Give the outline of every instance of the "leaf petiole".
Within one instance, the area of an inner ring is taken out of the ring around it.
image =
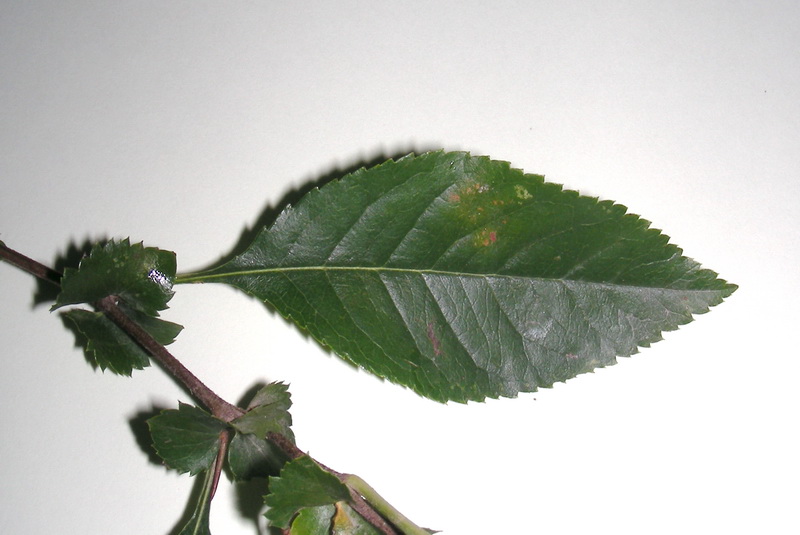
[[[347,474],[342,477],[342,481],[350,488],[359,494],[368,502],[370,506],[393,525],[399,529],[404,535],[430,535],[429,531],[418,526],[405,516],[388,502],[376,491],[359,476],[351,474]]]

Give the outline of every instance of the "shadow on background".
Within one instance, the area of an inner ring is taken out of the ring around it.
[[[147,457],[149,463],[166,468],[163,461],[157,454],[153,446],[149,428],[146,422],[168,408],[161,406],[154,406],[150,408],[138,411],[129,421],[129,426],[138,446]],[[191,519],[197,503],[200,498],[203,488],[204,479],[201,475],[195,479],[185,507],[173,528],[166,535],[179,535],[186,524]]]
[[[62,274],[65,268],[77,268],[82,258],[87,255],[95,244],[104,245],[109,240],[105,237],[92,240],[88,238],[81,243],[72,242],[68,245],[67,250],[63,253],[58,254],[49,267]],[[60,290],[59,287],[47,281],[37,278],[36,281],[36,290],[33,297],[32,307],[36,307],[44,304],[51,303],[55,301]]]

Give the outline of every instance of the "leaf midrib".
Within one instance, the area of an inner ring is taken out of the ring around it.
[[[617,283],[586,281],[577,279],[568,279],[502,274],[476,273],[427,269],[397,268],[378,266],[292,266],[288,267],[263,268],[225,272],[215,272],[178,275],[175,280],[175,284],[211,282],[221,279],[269,274],[283,274],[295,272],[342,272],[351,271],[355,272],[394,273],[487,279],[488,278],[524,280],[546,283],[570,283],[601,288],[617,288],[670,291],[683,293],[692,292],[724,293],[726,288],[707,289],[673,288],[662,286],[652,286],[630,285]]]

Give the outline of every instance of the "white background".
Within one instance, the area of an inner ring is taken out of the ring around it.
[[[180,287],[165,317],[186,326],[173,351],[220,395],[234,401],[256,381],[290,381],[297,443],[330,467],[359,474],[415,521],[450,535],[498,533],[613,534],[798,533],[798,315],[800,119],[800,4],[794,1],[481,2],[2,2],[0,16],[0,240],[49,264],[73,242],[119,236],[177,252],[181,272],[203,267],[228,251],[242,232],[294,188],[351,165],[383,156],[439,148],[491,155],[585,193],[619,201],[663,229],[687,254],[741,287],[727,302],[629,360],[538,393],[483,404],[441,405],[349,368],[261,305],[228,288],[209,285]],[[168,534],[180,517],[193,482],[152,463],[131,433],[131,418],[188,399],[157,367],[136,374],[133,380],[92,371],[57,317],[31,302],[35,286],[30,276],[4,264],[0,269],[0,408],[0,532],[14,533]],[[224,483],[211,513],[214,534],[256,534],[258,511],[237,512],[237,493]]]

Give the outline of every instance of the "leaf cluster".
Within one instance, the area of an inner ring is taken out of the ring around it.
[[[78,268],[66,268],[61,281],[61,289],[52,310],[75,304],[90,304],[112,297],[128,317],[152,336],[159,344],[166,345],[172,343],[182,329],[180,325],[160,319],[159,311],[164,310],[174,293],[172,289],[177,269],[175,253],[145,246],[141,243],[131,244],[127,239],[94,246],[89,255],[82,259]],[[78,308],[65,311],[62,316],[74,330],[90,361],[102,369],[121,375],[129,376],[135,368],[140,370],[149,365],[150,360],[146,351],[135,342],[117,325],[103,313]]]
[[[187,472],[193,475],[206,472],[206,480],[195,512],[185,529],[193,528],[192,533],[208,533],[209,502],[213,496],[214,475],[219,476],[219,457],[224,447],[227,451],[226,461],[234,481],[244,481],[259,477],[265,478],[277,473],[288,458],[267,439],[271,431],[291,438],[291,417],[288,410],[291,405],[290,395],[286,386],[281,383],[272,383],[262,388],[257,394],[249,410],[241,417],[231,422],[222,421],[198,407],[181,403],[178,409],[166,410],[148,421],[154,447],[167,466],[180,472]]]
[[[584,196],[494,160],[462,153],[433,152],[360,170],[307,194],[295,207],[287,207],[270,227],[263,229],[245,251],[215,269],[178,277],[175,253],[121,240],[96,245],[76,269],[66,269],[53,310],[85,303],[97,309],[74,308],[62,313],[76,333],[93,365],[123,376],[148,366],[153,347],[132,335],[127,321],[161,346],[171,343],[183,328],[159,317],[173,295],[174,283],[217,282],[235,286],[274,308],[344,359],[434,400],[463,402],[530,392],[616,362],[618,356],[630,356],[724,299],[737,288],[689,258],[662,233],[621,205]],[[155,450],[169,468],[205,478],[195,512],[180,534],[209,534],[210,503],[224,465],[235,481],[268,478],[267,515],[270,524],[294,535],[365,534],[386,533],[362,515],[361,496],[345,478],[295,450],[288,386],[278,382],[260,388],[247,409],[217,410],[215,393],[202,400],[210,411],[183,402],[148,421]],[[388,507],[380,512],[407,534],[425,533]],[[108,313],[108,302],[125,320]]]
[[[346,504],[350,496],[346,486],[307,457],[292,462],[269,438],[272,433],[293,443],[290,394],[285,384],[275,382],[259,389],[242,415],[228,421],[220,418],[197,406],[180,403],[177,409],[165,410],[148,421],[154,449],[170,469],[193,475],[205,474],[201,493],[192,515],[180,533],[196,535],[209,534],[210,505],[223,465],[227,466],[234,481],[243,481],[255,478],[270,478],[269,503],[274,502],[267,515],[274,526],[292,525],[292,533],[329,534],[332,526],[350,525],[359,531],[337,531],[341,532],[377,533]],[[66,269],[61,281],[62,289],[52,310],[75,304],[93,304],[111,298],[127,317],[161,344],[171,343],[182,327],[158,318],[159,311],[164,310],[173,294],[172,287],[176,270],[174,254],[122,240],[95,246],[76,269]],[[121,375],[130,375],[133,369],[142,369],[150,363],[146,351],[104,313],[75,308],[62,313],[81,335],[86,352],[99,367]],[[310,518],[322,519],[326,514],[328,521],[313,529],[308,522]],[[320,507],[333,506],[332,511]]]

